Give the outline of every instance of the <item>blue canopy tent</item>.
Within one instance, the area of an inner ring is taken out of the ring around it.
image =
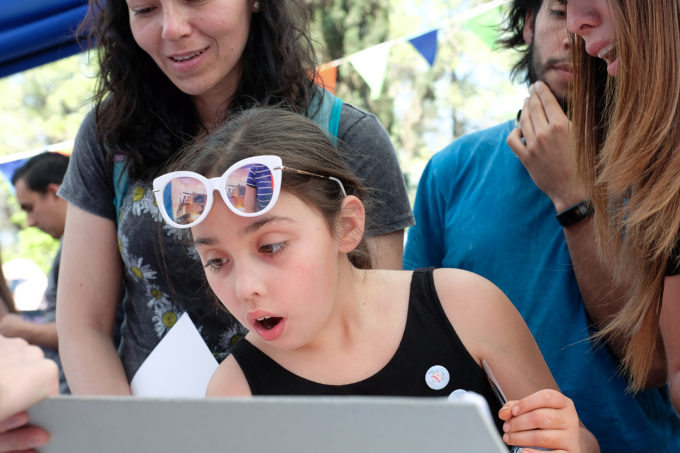
[[[78,53],[83,50],[76,40],[75,31],[85,15],[88,5],[88,0],[0,0],[0,77],[2,77]]]

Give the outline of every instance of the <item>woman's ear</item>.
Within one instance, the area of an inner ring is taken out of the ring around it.
[[[348,253],[354,250],[360,243],[364,233],[365,223],[365,213],[364,206],[358,198],[352,195],[349,195],[344,198],[337,223],[338,227],[338,236],[339,252]]]

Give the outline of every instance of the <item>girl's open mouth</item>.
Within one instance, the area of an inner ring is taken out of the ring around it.
[[[284,317],[259,314],[258,317],[249,316],[249,320],[255,332],[265,341],[273,341],[280,337],[284,332],[286,321]]]
[[[274,317],[264,316],[262,317],[257,319],[256,322],[260,324],[264,329],[269,330],[273,329],[282,319],[281,317]]]

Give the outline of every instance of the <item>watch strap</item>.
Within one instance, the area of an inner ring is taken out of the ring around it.
[[[594,213],[594,209],[591,200],[583,200],[559,213],[555,216],[562,227],[568,227],[581,221],[589,217]]]

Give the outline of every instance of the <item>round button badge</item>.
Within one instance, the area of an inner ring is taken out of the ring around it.
[[[450,379],[450,375],[447,369],[442,366],[438,365],[434,365],[427,370],[425,377],[426,384],[433,390],[440,390],[446,387]]]

